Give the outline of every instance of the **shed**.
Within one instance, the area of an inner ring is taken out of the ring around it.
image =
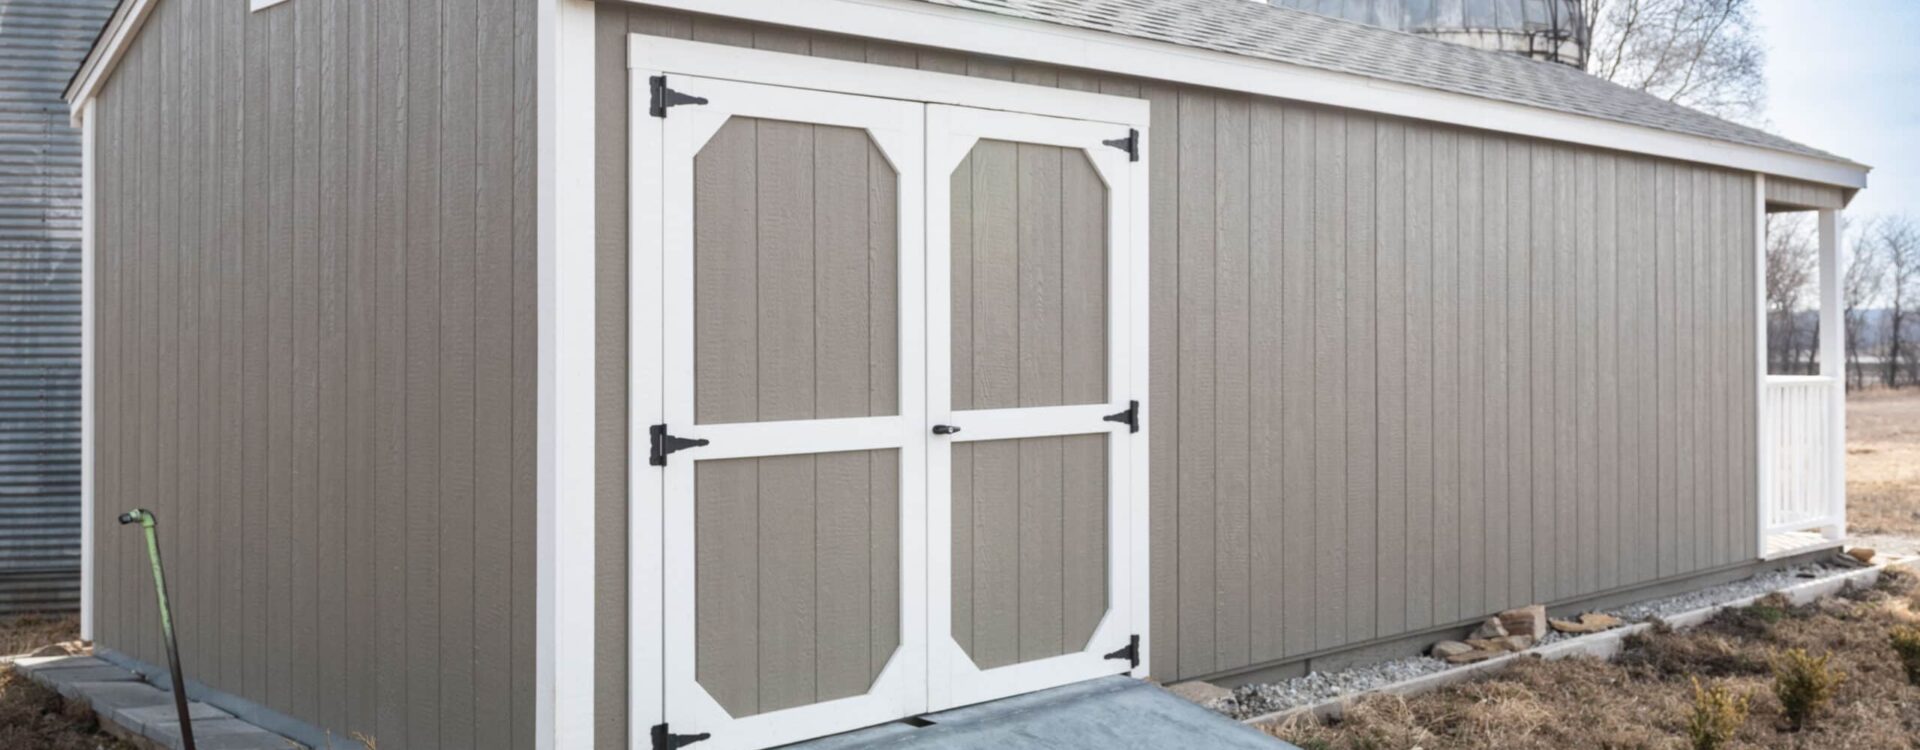
[[[1823,269],[1839,267],[1838,212],[1866,182],[1867,166],[1545,63],[1242,0],[253,0],[126,0],[68,90],[86,151],[87,632],[110,658],[137,665],[162,659],[142,549],[111,520],[134,504],[159,512],[186,666],[198,695],[298,738],[362,733],[391,748],[764,748],[1112,674],[1235,683],[1418,649],[1500,609],[1540,602],[1559,611],[1727,580],[1843,537],[1838,344],[1823,353],[1824,376],[1775,382],[1762,366],[1763,215],[1771,209],[1821,212]],[[1825,273],[1822,342],[1840,342],[1836,274]]]

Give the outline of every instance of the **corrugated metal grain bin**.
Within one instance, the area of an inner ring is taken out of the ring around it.
[[[77,609],[79,582],[79,446],[81,149],[79,131],[71,126],[62,90],[112,9],[110,0],[0,0],[0,613]]]

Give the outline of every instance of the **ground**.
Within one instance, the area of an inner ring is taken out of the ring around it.
[[[1920,507],[1920,389],[1910,388],[1896,391],[1876,390],[1848,394],[1848,428],[1847,469],[1849,530],[1858,543],[1890,551],[1920,551]]]
[[[13,671],[9,664],[0,664],[0,748],[31,748],[49,750],[134,750],[130,746],[100,730],[91,711],[82,706],[69,705],[63,698]],[[42,647],[77,639],[78,622],[74,617],[29,615],[0,620],[0,654],[14,655],[30,653]]]
[[[1920,623],[1920,583],[1910,574],[1888,573],[1881,584],[1794,609],[1776,596],[1748,608],[1728,610],[1698,629],[1631,638],[1623,655],[1611,662],[1588,658],[1524,662],[1495,676],[1412,697],[1374,696],[1357,702],[1343,720],[1329,725],[1310,719],[1297,719],[1268,731],[1308,750],[1499,748],[1686,748],[1686,720],[1694,704],[1693,678],[1744,698],[1749,710],[1728,748],[1920,748],[1920,685],[1910,684],[1888,637],[1894,627]],[[1773,688],[1772,660],[1792,647],[1831,657],[1829,666],[1843,675],[1830,706],[1799,731],[1789,730]]]

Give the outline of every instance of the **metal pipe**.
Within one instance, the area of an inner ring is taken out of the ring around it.
[[[190,719],[188,699],[173,626],[156,527],[157,519],[153,513],[145,509],[136,509],[121,515],[118,520],[121,525],[139,523],[143,529],[149,552],[171,676],[173,696],[181,727],[181,735],[185,750],[196,750]]]

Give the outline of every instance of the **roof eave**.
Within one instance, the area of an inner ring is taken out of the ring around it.
[[[1209,87],[1688,161],[1783,176],[1852,189],[1864,188],[1869,167],[1841,158],[1827,158],[1433,88],[1025,18],[909,0],[788,0],[779,4],[753,0],[599,0],[631,3],[921,46]]]

